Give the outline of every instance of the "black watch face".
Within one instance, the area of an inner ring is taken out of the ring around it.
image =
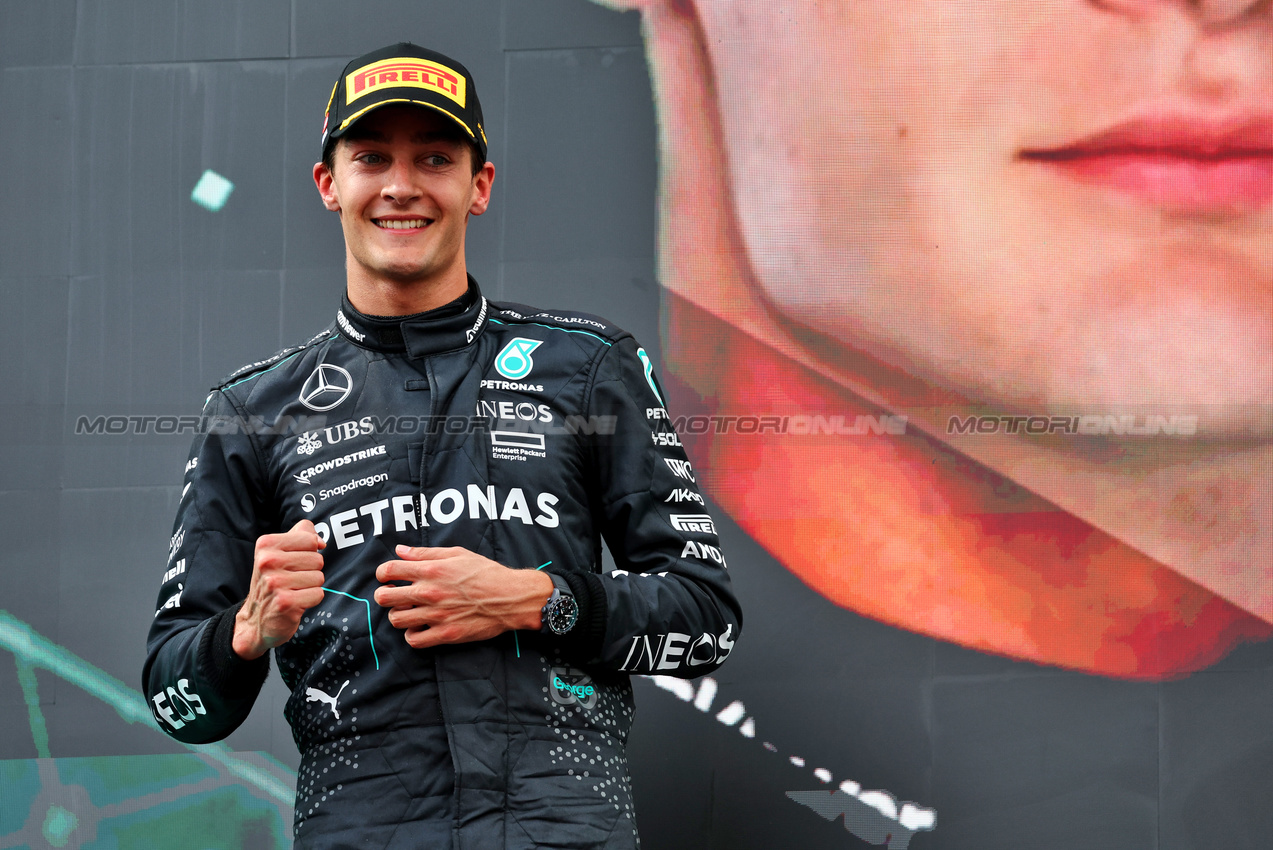
[[[574,625],[578,616],[578,605],[573,597],[561,595],[548,606],[547,617],[548,621],[547,625],[552,632],[559,635],[567,633]]]

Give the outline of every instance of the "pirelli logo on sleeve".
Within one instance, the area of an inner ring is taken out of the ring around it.
[[[346,105],[352,104],[363,96],[383,88],[410,87],[435,91],[449,98],[464,109],[466,99],[465,80],[462,75],[441,64],[408,57],[381,60],[362,67],[347,76],[345,81]]]

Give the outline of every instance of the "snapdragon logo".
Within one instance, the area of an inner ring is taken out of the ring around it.
[[[565,668],[553,667],[550,672],[550,683],[549,692],[553,701],[562,706],[578,705],[586,709],[594,708],[598,700],[598,694],[589,675],[575,668]]]
[[[542,341],[528,339],[519,337],[512,340],[508,343],[496,358],[495,365],[498,372],[507,379],[516,381],[527,376],[533,368],[534,364],[531,355],[533,351],[541,345]]]
[[[341,495],[352,490],[373,485],[387,481],[388,477],[387,473],[378,473],[373,475],[352,479],[346,483],[332,488],[320,489],[319,494],[319,499],[324,501],[330,498]]]

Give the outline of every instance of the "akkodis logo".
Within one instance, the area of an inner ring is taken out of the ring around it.
[[[518,380],[527,376],[531,371],[534,365],[531,355],[534,350],[541,345],[542,341],[520,338],[514,338],[504,348],[496,358],[495,365],[498,372],[503,376],[511,380]]]

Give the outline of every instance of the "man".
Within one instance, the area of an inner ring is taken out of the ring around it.
[[[668,384],[681,413],[702,413],[700,434],[685,434],[707,490],[760,543],[820,594],[868,617],[990,653],[1112,676],[1157,679],[1208,667],[1243,641],[1273,633],[1273,378],[1273,6],[1252,0],[1105,0],[804,3],[761,0],[624,0],[610,5],[640,8],[661,124],[661,279],[666,288]]]
[[[467,274],[464,249],[467,217],[486,211],[494,175],[473,80],[460,63],[412,44],[396,44],[350,62],[329,100],[315,182],[326,208],[339,213],[346,247],[347,290],[333,325],[308,342],[235,372],[213,391],[204,409],[211,426],[193,447],[143,677],[161,727],[182,741],[201,742],[224,738],[245,718],[267,672],[270,648],[292,693],[285,711],[302,754],[295,817],[297,847],[633,847],[637,843],[623,748],[633,712],[630,672],[693,677],[714,670],[730,652],[741,622],[712,525],[662,401],[649,359],[628,334],[593,316],[488,302]],[[620,569],[600,575],[602,537]]]

